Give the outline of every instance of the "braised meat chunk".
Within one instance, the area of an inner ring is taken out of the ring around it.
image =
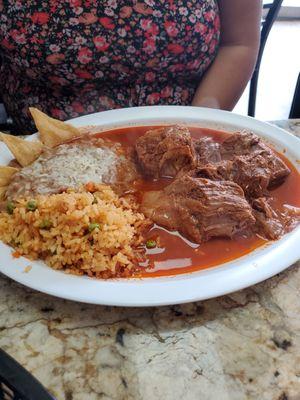
[[[204,178],[209,179],[215,181],[232,180],[231,177],[233,165],[232,161],[228,160],[223,161],[219,162],[213,164],[209,163],[203,166],[201,164],[199,165],[194,169],[190,171],[189,170],[189,175],[196,178]]]
[[[197,243],[204,242],[214,237],[227,237],[231,238],[237,233],[246,229],[255,223],[251,208],[244,197],[243,190],[235,183],[228,181],[214,181],[203,178],[197,178],[186,174],[176,179],[162,191],[149,192],[144,195],[142,206],[143,212],[157,224],[171,230],[177,230],[183,235]]]
[[[208,137],[204,137],[194,141],[194,145],[197,156],[197,161],[199,165],[205,165],[211,163],[216,163],[221,161],[220,146],[220,144],[214,141],[212,138]]]
[[[288,232],[295,228],[300,222],[300,208],[287,205],[284,205],[281,211],[273,208],[272,203],[272,198],[267,198],[263,197],[254,200],[252,204],[253,208],[253,213],[256,219],[255,229],[257,233],[269,240],[275,240],[281,237],[283,234]]]
[[[196,158],[194,148],[189,130],[185,127],[181,126],[172,126],[168,127],[150,130],[144,135],[137,139],[135,147],[138,161],[143,173],[148,176],[157,178],[162,176],[175,177],[180,170],[188,170],[196,165]]]
[[[223,141],[221,148],[221,154],[223,159],[231,159],[236,156],[245,155],[261,150],[263,144],[260,138],[252,133],[243,131],[237,132],[231,134],[228,138]]]
[[[252,205],[253,207],[253,213],[256,219],[255,230],[259,234],[267,239],[274,240],[278,239],[283,233],[283,227],[278,215],[272,207],[269,202],[267,198],[259,198],[254,200]]]
[[[222,143],[221,150],[222,160],[236,160],[235,164],[238,169],[240,165],[247,166],[252,172],[247,172],[247,174],[251,180],[253,175],[254,180],[260,180],[263,186],[262,191],[258,192],[261,196],[264,188],[264,184],[267,183],[266,189],[281,184],[289,174],[290,170],[274,151],[268,146],[258,137],[252,133],[244,132],[239,132],[233,134]]]
[[[264,153],[254,152],[255,153],[243,156],[238,156],[234,158],[231,164],[230,179],[237,183],[242,187],[247,198],[255,198],[260,197],[266,195],[268,187],[272,186],[273,171],[268,162],[268,157],[264,157]]]
[[[247,199],[251,199],[261,197],[266,195],[271,184],[270,181],[272,177],[272,171],[268,164],[268,159],[263,157],[263,153],[254,152],[256,153],[243,156],[239,156],[235,157],[231,160],[224,160],[220,162],[197,167],[193,172],[194,176],[202,177],[214,180],[229,180],[238,184],[243,190]]]
[[[263,196],[266,192],[269,182],[269,176],[268,172],[265,168],[261,167],[251,160],[252,156],[242,156],[240,157],[236,157],[233,161],[229,160],[222,161],[218,163],[201,166],[190,172],[190,174],[196,177],[200,177],[210,179],[215,181],[224,180],[235,182],[243,189],[245,196],[249,199]],[[263,163],[263,159],[261,156],[257,156],[257,158],[262,158]],[[250,158],[249,162],[246,158]]]

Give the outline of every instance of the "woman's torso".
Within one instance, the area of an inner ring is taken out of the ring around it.
[[[8,1],[4,2],[0,1],[0,52],[1,56],[0,85],[8,111],[15,119],[19,126],[28,123],[27,108],[31,105],[36,105],[55,117],[63,119],[106,109],[128,106],[159,104],[189,104],[200,78],[215,57],[219,39],[219,22],[217,1],[181,0],[177,1],[169,0],[161,1],[149,0],[144,2],[111,0],[103,1],[74,0],[64,1]]]

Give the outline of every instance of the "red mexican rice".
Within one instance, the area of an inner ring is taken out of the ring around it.
[[[131,196],[119,197],[107,185],[99,185],[89,184],[76,191],[70,189],[63,193],[38,196],[34,198],[23,198],[7,204],[8,208],[0,213],[0,240],[14,247],[16,256],[25,256],[33,260],[42,259],[53,268],[80,275],[84,274],[101,278],[132,276],[138,269],[138,265],[143,259],[143,231],[149,227],[150,222],[138,210],[138,206]]]

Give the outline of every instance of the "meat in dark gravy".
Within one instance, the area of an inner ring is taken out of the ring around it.
[[[299,213],[286,209],[284,216],[271,205],[272,194],[271,189],[282,184],[290,173],[289,169],[276,153],[258,137],[252,133],[242,132],[233,133],[220,144],[209,137],[193,140],[187,128],[176,126],[152,130],[136,140],[135,147],[138,161],[145,177],[163,177],[165,174],[174,178],[171,184],[160,191],[146,192],[143,197],[142,211],[157,224],[171,230],[176,230],[189,239],[197,243],[202,243],[214,237],[225,237],[232,238],[236,234],[244,231],[258,234],[267,239],[277,239],[299,220]]]

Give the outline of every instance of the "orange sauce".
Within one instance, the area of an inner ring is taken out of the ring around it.
[[[152,268],[147,269],[142,273],[142,277],[167,276],[192,272],[212,267],[235,259],[245,255],[257,248],[268,242],[256,235],[249,236],[245,235],[241,235],[232,239],[220,238],[211,240],[202,244],[198,244],[192,243],[184,238],[177,232],[170,232],[158,226],[154,226],[147,234],[147,238],[158,239],[159,247],[154,249],[147,250],[147,257]],[[283,154],[279,153],[278,154],[291,170],[291,173],[283,184],[271,192],[274,197],[274,204],[278,209],[282,208],[284,204],[300,207],[300,175],[296,169]],[[120,128],[96,134],[99,137],[105,137],[113,141],[119,142],[125,147],[134,146],[136,139],[150,129],[158,128],[160,126],[144,126],[140,127],[132,127]],[[195,138],[199,138],[205,136],[210,136],[216,141],[222,142],[228,136],[228,132],[219,131],[206,128],[194,127],[190,127],[191,134]],[[162,189],[171,182],[169,179],[160,179],[155,181],[146,180],[137,183],[136,190],[142,194],[145,191]]]

